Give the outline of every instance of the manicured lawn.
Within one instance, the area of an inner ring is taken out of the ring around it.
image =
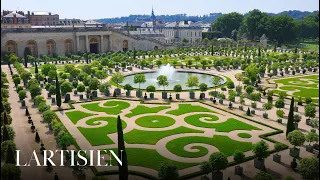
[[[198,118],[204,117],[208,117],[212,119],[216,119],[217,117],[213,115],[202,114],[198,115],[194,115],[188,116],[184,119],[187,123],[197,127],[212,128],[213,128],[218,132],[229,132],[235,130],[260,130],[260,129],[254,126],[250,125],[238,120],[231,118],[227,119],[227,121],[220,123],[208,123],[200,121],[200,119]]]
[[[174,124],[175,122],[175,120],[173,118],[165,116],[157,115],[153,115],[151,116],[146,116],[139,118],[135,121],[137,125],[144,127],[151,128],[159,128],[168,127]]]
[[[99,106],[99,101],[98,103],[94,103],[86,104],[82,105],[82,107],[91,111],[100,112],[105,112],[107,114],[111,114],[116,115],[121,113],[123,109],[130,107],[130,104],[126,102],[120,101],[109,101],[105,103],[104,102],[103,107]]]
[[[313,102],[318,103],[319,101],[318,96],[319,98],[319,91],[318,84],[319,76],[317,75],[312,75],[308,76],[304,76],[291,78],[287,78],[278,80],[275,80],[276,83],[280,83],[284,85],[279,87],[280,90],[273,90],[273,92],[278,94],[281,91],[290,91],[299,90],[298,92],[294,92],[293,95],[294,97],[299,98],[297,97],[302,97],[302,99],[305,99],[307,97],[311,97],[313,100]],[[311,82],[313,83],[308,83],[307,80]]]
[[[287,78],[283,79],[275,80],[276,83],[280,83],[284,85],[297,86],[304,87],[308,87],[317,88],[318,83],[317,80],[320,77],[316,75],[312,75],[310,76],[305,76],[299,77]],[[309,80],[315,83],[311,84],[308,83]],[[308,81],[306,81],[307,79]]]
[[[250,134],[246,133],[239,133],[238,136],[242,138],[251,138],[252,136]]]
[[[92,116],[96,114],[93,114],[87,113],[80,111],[69,111],[71,112],[67,112],[65,113],[71,121],[75,124],[80,120],[86,117]]]
[[[88,125],[90,125],[94,128],[88,128],[78,127],[79,130],[90,143],[93,146],[103,145],[114,144],[114,142],[106,135],[110,134],[118,132],[117,131],[117,118],[113,117],[98,117],[86,121],[87,126]],[[107,121],[108,123],[107,125],[102,127],[96,128],[93,127],[96,125],[102,124],[101,123],[97,121]],[[122,124],[123,130],[126,126],[126,123],[122,120]]]
[[[124,115],[127,117],[131,117],[142,114],[153,113],[158,113],[158,112],[163,110],[166,109],[170,108],[170,106],[163,106],[153,107],[149,107],[141,105],[138,105],[138,106],[131,110],[131,113]]]
[[[146,131],[134,129],[124,135],[125,142],[129,143],[130,144],[149,144],[153,145],[157,143],[160,140],[168,136],[177,134],[192,133],[203,133],[203,131],[191,129],[187,128],[182,126],[175,129],[163,131]]]
[[[163,162],[168,162],[173,164],[176,165],[179,170],[197,165],[200,163],[184,163],[171,160],[166,158],[161,155],[155,150],[151,149],[135,148],[126,148],[129,166],[137,166],[149,168],[156,170],[159,170],[160,166]],[[117,166],[117,162],[113,157],[112,164],[113,166]],[[109,149],[107,150],[113,150],[117,155],[118,153],[118,149]],[[106,160],[107,163],[109,163],[109,160]]]
[[[227,156],[232,156],[235,150],[239,150],[245,152],[250,151],[252,148],[252,143],[250,142],[241,142],[233,140],[226,136],[218,135],[214,135],[212,138],[204,137],[193,136],[189,137],[183,137],[175,139],[169,142],[168,142],[166,146],[169,151],[179,156],[184,157],[192,158],[201,157],[209,153],[208,149],[204,147],[200,146],[193,146],[192,149],[197,149],[197,151],[191,152],[184,150],[184,147],[189,144],[197,143],[201,143],[211,145],[219,149],[219,151],[223,153]]]
[[[188,113],[193,112],[215,112],[211,110],[204,107],[195,105],[196,106],[189,104],[179,104],[179,108],[175,110],[169,111],[166,113],[169,114],[176,115],[177,116]]]

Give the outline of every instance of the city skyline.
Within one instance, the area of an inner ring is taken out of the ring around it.
[[[77,2],[73,0],[67,1],[55,0],[57,1],[49,1],[45,3],[39,0],[32,0],[28,1],[20,0],[16,0],[14,4],[8,0],[3,0],[1,3],[2,10],[10,10],[14,11],[18,10],[25,11],[48,11],[59,15],[60,19],[67,18],[90,19],[110,18],[117,17],[128,16],[132,14],[151,14],[151,10],[152,6],[156,15],[170,15],[177,14],[198,15],[200,16],[211,13],[226,13],[233,12],[246,13],[253,9],[258,9],[264,12],[273,13],[277,13],[290,10],[311,11],[318,10],[319,5],[319,1],[315,0],[306,0],[302,3],[298,0],[283,1],[273,0],[268,1],[254,0],[244,0],[240,3],[236,0],[216,0],[218,1],[200,0],[191,4],[192,8],[187,8],[185,4],[186,2],[181,0],[171,1],[166,0],[158,1],[139,0],[138,2],[132,3],[128,0],[124,1],[117,1],[107,2],[100,0],[92,0],[90,1],[93,8],[87,9],[88,4],[84,3],[79,3],[77,6],[78,10],[74,10],[69,7],[74,7]],[[106,4],[106,6],[100,6],[96,4]]]

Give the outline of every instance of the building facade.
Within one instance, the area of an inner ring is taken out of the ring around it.
[[[29,22],[28,18],[24,16],[23,12],[14,12],[4,11],[2,12],[1,23],[1,28],[31,28],[31,24]]]
[[[28,11],[27,18],[28,16],[29,22],[30,22],[32,26],[54,26],[59,24],[60,23],[59,19],[59,15],[57,14],[53,14],[50,12],[32,12]]]
[[[45,29],[22,29],[24,30],[11,29],[1,30],[1,52],[14,53],[19,57],[23,58],[24,49],[29,46],[32,56],[39,57],[40,54],[47,55],[51,55],[55,54],[60,55],[75,54],[79,52],[101,53],[111,51],[125,51],[134,49],[139,50],[170,49],[174,48],[173,46],[169,46],[154,39],[137,37],[125,34],[123,32],[114,30],[109,28],[84,28],[78,29],[72,28],[68,28],[56,30],[55,28],[49,28]]]
[[[192,44],[199,43],[201,42],[202,36],[202,31],[201,24],[193,21],[189,21],[185,20],[187,21],[181,21],[169,23],[163,28],[163,32],[165,37],[165,42],[168,43],[180,43],[184,41],[186,41]]]

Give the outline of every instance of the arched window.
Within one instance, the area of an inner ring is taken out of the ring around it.
[[[17,45],[15,41],[10,40],[8,41],[7,41],[5,46],[6,52],[11,53],[9,54],[13,53],[16,53],[17,52],[16,47],[17,49]]]
[[[54,55],[52,54],[55,53],[55,44],[54,40],[48,40],[46,44],[47,46],[48,55],[50,56]]]
[[[28,46],[31,52],[31,55],[35,57],[39,56],[38,55],[37,43],[35,41],[31,40],[27,42],[27,48]]]
[[[71,39],[67,39],[66,41],[65,39],[65,53],[68,54],[72,54],[73,52],[73,41]]]

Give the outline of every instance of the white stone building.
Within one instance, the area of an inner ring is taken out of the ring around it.
[[[187,21],[181,21],[169,23],[163,28],[163,31],[162,31],[165,37],[165,42],[168,43],[180,43],[185,40],[192,44],[199,43],[201,42],[202,36],[202,31],[201,24],[193,21],[189,21],[185,20]]]

